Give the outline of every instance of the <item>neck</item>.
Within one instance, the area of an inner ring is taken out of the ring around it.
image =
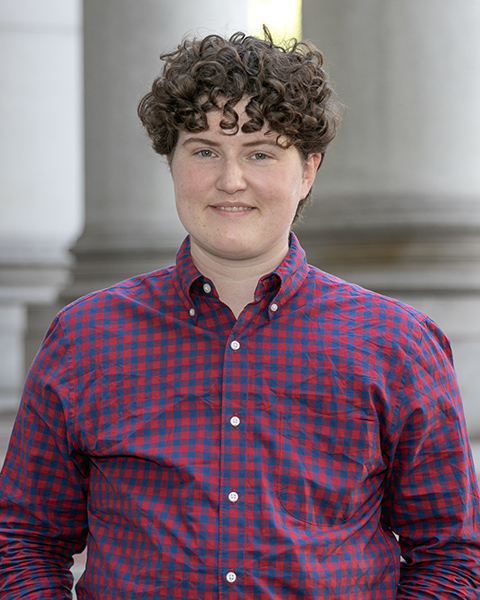
[[[288,243],[282,251],[273,256],[249,260],[231,260],[206,253],[192,242],[191,247],[191,254],[194,264],[202,274],[212,280],[221,301],[231,309],[237,319],[246,305],[254,301],[254,293],[260,278],[274,270],[282,261],[288,251]]]

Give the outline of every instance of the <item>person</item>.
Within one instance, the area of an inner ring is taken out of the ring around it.
[[[310,265],[291,227],[308,199],[316,173],[340,119],[319,51],[313,45],[295,41],[285,46],[275,45],[267,29],[264,40],[238,33],[228,38],[216,35],[186,41],[164,57],[163,71],[139,105],[139,114],[157,153],[167,157],[173,180],[178,214],[189,235],[179,249],[175,266],[133,278],[89,295],[64,308],[54,320],[30,371],[1,478],[1,598],[70,598],[72,555],[88,548],[86,570],[76,587],[78,599],[210,599],[214,598],[368,600],[478,598],[480,587],[479,495],[448,340],[427,316],[404,304],[349,283]]]

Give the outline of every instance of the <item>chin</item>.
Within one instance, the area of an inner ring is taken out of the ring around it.
[[[250,252],[246,250],[244,251],[239,249],[237,250],[231,248],[227,251],[220,251],[215,254],[219,257],[226,260],[237,261],[253,259],[256,256]]]

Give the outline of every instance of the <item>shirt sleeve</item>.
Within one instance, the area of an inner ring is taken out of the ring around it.
[[[58,316],[49,331],[29,373],[0,480],[0,599],[24,598],[53,599],[71,598],[73,554],[81,552],[85,546],[87,530],[86,499],[88,475],[81,459],[74,455],[69,439],[67,425],[67,412],[69,388],[69,367],[68,352]]]
[[[479,493],[449,343],[441,331],[430,321],[426,320],[417,342],[415,354],[409,366],[405,369],[401,389],[401,400],[398,406],[394,429],[391,433],[391,465],[383,508],[384,521],[398,537],[402,553],[401,575],[398,590],[398,600],[430,599],[478,599],[480,587],[480,535],[479,531],[480,511]]]

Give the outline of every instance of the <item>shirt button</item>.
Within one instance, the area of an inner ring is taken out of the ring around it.
[[[196,313],[195,314],[195,310],[194,308],[190,308],[189,313],[190,316],[193,317],[194,317]]]
[[[209,294],[212,290],[210,284],[206,283],[203,285],[203,289],[205,293]]]
[[[229,493],[228,498],[231,503],[235,503],[238,501],[239,497],[238,493],[234,491],[233,491]]]
[[[276,312],[278,309],[278,305],[276,303],[272,303],[270,306],[270,310],[273,312]]]
[[[232,416],[230,420],[230,424],[234,427],[238,427],[240,423],[240,420],[238,416]]]
[[[237,576],[233,571],[229,571],[226,575],[226,579],[229,583],[233,583],[236,581],[237,577]]]
[[[233,340],[230,345],[231,349],[235,351],[239,349],[240,348],[240,344],[237,340]]]

